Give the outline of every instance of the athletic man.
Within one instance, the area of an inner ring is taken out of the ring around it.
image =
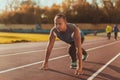
[[[65,15],[61,14],[57,14],[54,19],[54,27],[51,29],[50,34],[49,40],[47,48],[45,60],[42,66],[42,69],[48,69],[48,60],[51,53],[51,51],[53,47],[55,40],[56,36],[57,37],[63,41],[69,44],[70,44],[69,53],[71,57],[71,68],[76,68],[75,74],[78,75],[78,74],[82,74],[82,52],[81,41],[81,37],[79,29],[75,24],[67,23]],[[78,61],[77,63],[77,59],[78,57]]]

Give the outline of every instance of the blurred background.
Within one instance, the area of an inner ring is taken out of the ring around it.
[[[120,0],[0,0],[0,31],[5,32],[13,32],[38,33],[49,33],[50,30],[53,26],[53,20],[55,15],[59,13],[63,13],[66,15],[67,19],[67,21],[73,23],[78,24],[78,25],[83,31],[86,34],[97,32],[104,32],[107,25],[110,24],[112,27],[114,24],[118,24],[119,26],[120,20]]]
[[[56,14],[60,12],[62,12],[66,15],[69,22],[80,23],[119,23],[120,21],[120,15],[119,17],[120,11],[120,0],[0,0],[0,23],[9,24],[28,24],[45,23],[53,23],[53,19]]]

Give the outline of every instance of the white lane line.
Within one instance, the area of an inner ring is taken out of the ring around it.
[[[13,56],[23,54],[29,54],[34,52],[38,52],[45,51],[45,48],[44,50],[40,50],[32,51],[22,52],[11,54],[0,55],[0,57],[2,57]],[[60,47],[58,48],[53,48],[54,50],[68,48],[66,47]]]
[[[45,51],[45,49],[43,50],[38,50],[34,51],[22,52],[11,54],[0,55],[0,57],[15,56],[16,55],[25,54],[29,54],[35,52]],[[89,51],[101,48],[107,46],[114,44],[120,41],[115,41],[117,42],[114,42],[104,45],[92,48],[85,50],[88,51]],[[53,48],[54,50],[59,49],[63,49],[68,47],[60,47],[58,48]]]
[[[37,62],[25,65],[13,68],[5,70],[1,70],[0,73],[0,74],[12,71],[23,68],[28,67],[30,66],[39,64],[44,62],[45,61],[40,61],[38,62]],[[62,55],[64,56],[56,57],[48,60],[51,61],[55,60],[69,56],[67,55]]]
[[[88,49],[85,51],[89,51],[97,49],[102,48],[106,46],[107,46],[118,43],[120,41],[115,41],[117,42],[108,43],[110,44],[103,45],[96,47]]]
[[[102,43],[103,42],[103,40],[105,41],[105,39],[100,39],[99,41],[97,38],[96,40],[86,41],[83,43],[83,45],[90,45],[90,44],[93,44],[94,41],[94,45],[95,43]],[[97,40],[97,41],[96,41]]]
[[[22,68],[34,65],[44,62],[42,61],[38,61],[40,62],[36,62],[29,64],[28,64],[21,66],[9,69],[5,70],[1,70],[0,73],[3,73],[8,72]],[[49,59],[50,61],[59,59],[65,57],[70,56],[68,55],[64,55],[59,57]],[[95,49],[101,48],[102,47],[98,47],[96,48],[95,46]],[[90,51],[91,50],[95,50],[93,48],[91,49],[88,50]],[[105,46],[104,44],[103,47]],[[115,41],[114,43],[116,43]],[[108,44],[107,43],[107,45],[108,45]]]
[[[41,45],[47,45],[47,43],[46,43],[42,42],[44,43],[33,44],[33,45],[30,43],[25,43],[24,47],[23,45],[20,45],[23,43],[11,44],[6,44],[2,46],[0,46],[0,50],[15,49],[24,48],[28,47],[26,48],[30,48],[39,47]],[[58,45],[61,44],[63,45],[65,43],[54,43]]]
[[[92,80],[100,73],[110,64],[116,59],[120,56],[120,53],[117,54],[117,55],[108,62],[97,71],[91,76],[86,80]]]

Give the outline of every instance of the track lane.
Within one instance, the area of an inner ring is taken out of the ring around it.
[[[61,61],[61,58],[60,61],[58,60],[50,62],[50,65],[52,66],[59,62],[62,62],[64,61],[66,65],[67,63],[67,66],[62,64],[62,63],[61,64],[63,65],[57,68],[56,67],[58,66],[55,66],[55,70],[54,69],[54,67],[52,67],[53,69],[52,69],[48,72],[47,70],[47,72],[41,71],[39,72],[44,72],[45,74],[44,75],[50,75],[51,74],[51,76],[53,76],[53,75],[58,77],[59,78],[60,78],[63,80],[69,80],[67,79],[71,80],[69,79],[72,77],[72,79],[71,79],[72,80],[76,79],[75,80],[79,79],[77,80],[81,79],[81,76],[75,77],[77,76],[73,75],[74,71],[70,69],[68,69],[69,65],[69,59],[65,59],[65,61],[63,57],[62,59],[63,61]],[[13,79],[15,76],[16,75],[16,77],[20,78],[20,79],[23,80],[26,79],[26,77],[21,74],[24,73],[22,72],[28,73],[29,72],[28,68],[29,70],[29,67],[25,68],[21,68],[24,69],[23,71],[19,71],[22,69],[14,71],[13,71],[9,73],[8,73],[2,74],[2,77],[0,73],[0,79],[3,78],[4,79],[5,78],[5,80],[9,80],[6,78],[4,77],[8,74],[10,75],[10,73],[13,73],[13,77],[11,74],[12,77],[10,77],[11,80],[15,80]],[[37,75],[38,79],[40,79],[41,78],[40,75],[37,74],[36,73],[37,72],[34,72],[29,75],[26,74],[24,74],[28,76],[27,77],[28,79],[29,78],[31,77],[29,76],[33,74],[35,76],[30,80],[35,80],[36,79],[37,80],[37,78],[35,78],[36,75]],[[30,71],[32,72],[32,69],[34,71],[35,70],[36,71],[36,67],[37,69],[40,65],[41,64],[37,65],[37,68],[34,64],[34,68],[33,66],[30,67]],[[16,73],[19,74],[17,72],[20,72],[19,75],[21,75],[21,77],[25,77],[23,78],[25,79],[22,78],[22,79],[20,77],[15,74]],[[83,74],[82,80],[83,79],[86,79],[86,76],[85,78]],[[45,79],[46,80],[48,77],[48,79],[52,77],[49,76]],[[56,53],[56,50],[54,53],[54,50],[52,54]],[[85,71],[88,69],[90,68],[85,69],[87,68],[84,68]],[[85,61],[84,64],[87,64]],[[24,72],[26,71],[28,70],[28,72]],[[70,70],[70,74],[68,73]],[[42,75],[44,74],[39,73]],[[64,78],[62,79],[62,76]],[[53,80],[53,79],[54,78],[50,79]],[[28,56],[27,54],[26,57]],[[47,73],[51,73],[50,74],[49,74]],[[60,52],[59,50],[58,52]],[[66,54],[65,52],[64,54]],[[56,74],[57,72],[57,76]],[[56,77],[55,79],[57,79]],[[65,71],[67,72],[64,72]],[[44,80],[44,77],[43,79]]]
[[[42,49],[43,50],[39,50],[35,51],[37,50],[33,51],[31,51],[27,50],[29,51],[27,52],[14,53],[14,52],[11,54],[0,55],[1,59],[0,57],[0,63],[3,65],[0,65],[1,70],[2,69],[5,69],[10,68],[15,66],[19,66],[23,64],[23,65],[27,64],[32,63],[43,60],[45,58],[43,57],[45,54],[45,48],[44,50]],[[59,41],[59,44],[57,42],[54,48],[51,55],[51,59],[53,57],[61,56],[62,55],[66,55],[68,52],[68,48],[66,48],[67,45],[62,42],[60,43]],[[62,46],[62,47],[57,46],[59,45]],[[55,48],[55,47],[59,47],[57,48]],[[26,47],[25,50],[27,49]],[[16,61],[15,63],[13,62]],[[31,50],[31,48],[29,49]],[[62,54],[61,52],[62,50]]]

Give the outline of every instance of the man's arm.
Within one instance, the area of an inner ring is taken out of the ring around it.
[[[55,37],[52,29],[50,32],[49,41],[47,47],[46,53],[45,60],[43,64],[41,69],[48,69],[48,60],[51,53],[51,51],[53,47],[55,41]]]
[[[77,68],[75,73],[76,75],[81,74],[82,74],[82,52],[81,41],[81,37],[79,29],[76,27],[75,26],[74,36],[74,40],[77,51],[76,53],[78,58],[78,68]]]

